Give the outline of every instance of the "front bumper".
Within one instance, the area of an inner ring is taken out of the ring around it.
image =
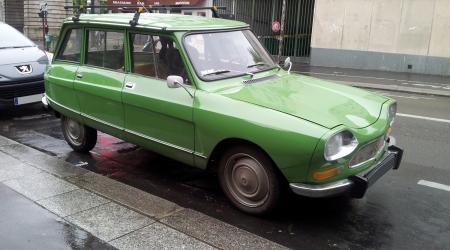
[[[20,81],[3,83],[0,84],[0,107],[10,107],[15,106],[15,98],[20,97],[28,96],[45,93],[44,82],[44,78],[34,78],[32,79],[25,79]]]
[[[357,175],[351,176],[349,178],[331,183],[319,185],[315,185],[298,183],[291,183],[290,187],[294,193],[304,196],[317,198],[334,196],[348,193],[355,198],[362,198],[368,188],[372,185],[389,170],[393,169],[395,170],[399,168],[403,154],[403,150],[395,146],[389,146],[386,156],[377,164],[368,170]]]

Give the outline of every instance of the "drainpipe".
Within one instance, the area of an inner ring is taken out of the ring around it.
[[[280,32],[279,50],[278,57],[278,64],[281,60],[282,53],[283,47],[283,41],[285,24],[286,6],[286,0],[283,0],[282,9],[281,23]]]

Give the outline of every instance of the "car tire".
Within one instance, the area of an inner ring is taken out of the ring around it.
[[[225,152],[219,163],[218,175],[222,190],[235,207],[247,213],[257,215],[262,215],[270,213],[276,208],[280,201],[282,185],[279,175],[273,162],[263,151],[255,147],[243,146],[237,146]]]
[[[87,153],[95,147],[97,140],[97,130],[84,125],[70,118],[66,117],[62,117],[61,121],[63,134],[66,141],[71,146],[74,151],[83,153]]]

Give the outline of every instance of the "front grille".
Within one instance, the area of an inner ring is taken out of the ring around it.
[[[16,97],[28,96],[31,95],[43,93],[45,92],[44,85],[44,81],[41,77],[41,79],[37,79],[29,80],[25,82],[24,81],[20,82],[12,82],[4,83],[0,84],[0,99],[12,99]]]
[[[350,168],[353,168],[358,166],[374,158],[384,147],[386,142],[384,136],[383,136],[363,146],[353,157],[349,164]]]

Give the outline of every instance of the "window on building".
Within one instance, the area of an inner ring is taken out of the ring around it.
[[[123,71],[124,69],[124,34],[120,32],[104,31],[92,30],[88,30],[87,43],[86,64],[114,70]]]
[[[82,41],[82,29],[72,29],[67,32],[64,41],[60,50],[56,58],[56,59],[75,62],[80,62],[81,49]]]

